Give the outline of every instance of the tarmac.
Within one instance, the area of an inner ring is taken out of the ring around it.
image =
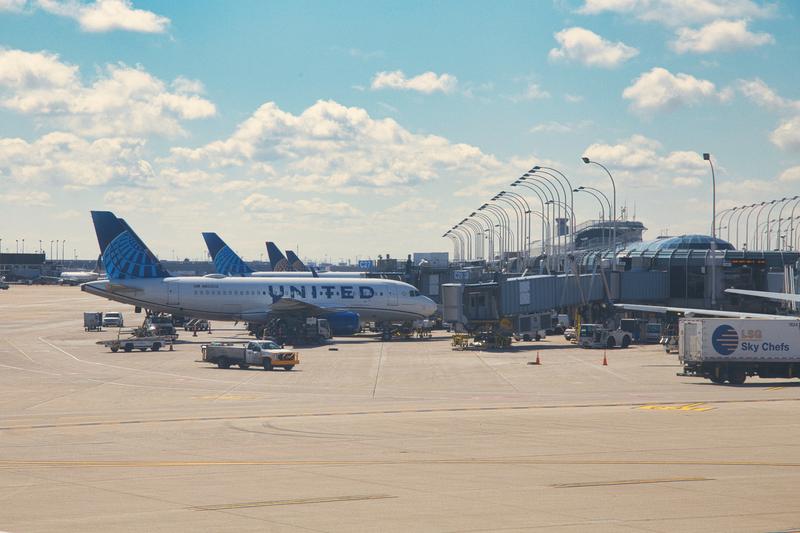
[[[603,350],[582,350],[558,337],[515,345],[507,352],[453,351],[447,333],[437,331],[432,339],[382,342],[371,336],[336,339],[335,345],[301,349],[301,363],[292,371],[222,369],[200,362],[200,344],[215,340],[249,340],[241,325],[214,323],[213,334],[182,332],[173,351],[112,353],[95,342],[115,337],[116,331],[84,332],[82,311],[123,311],[127,327],[143,319],[131,309],[81,292],[77,287],[14,286],[0,293],[0,532],[89,531],[430,531],[445,532],[490,531],[724,531],[777,532],[800,531],[800,504],[795,492],[800,483],[800,381],[751,379],[744,386],[720,386],[698,378],[677,377],[678,360],[657,345],[607,351],[608,366],[602,366]],[[531,365],[538,352],[542,365]]]

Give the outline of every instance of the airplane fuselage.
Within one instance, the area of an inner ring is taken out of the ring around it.
[[[116,301],[157,311],[208,319],[233,321],[266,322],[271,314],[273,304],[283,298],[299,301],[329,311],[351,311],[358,314],[362,322],[402,322],[429,317],[436,309],[436,304],[426,297],[420,295],[413,286],[398,281],[378,279],[333,279],[300,277],[292,278],[234,277],[211,278],[207,277],[173,277],[166,278],[116,279],[86,283],[81,286],[84,291]]]

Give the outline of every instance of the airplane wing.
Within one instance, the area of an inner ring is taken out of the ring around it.
[[[770,299],[785,301],[800,302],[800,294],[795,294],[776,292],[761,291],[737,289],[726,289],[725,292],[735,294],[745,295]]]
[[[620,303],[613,305],[617,308],[625,310],[665,314],[669,312],[677,313],[681,313],[688,317],[693,316],[704,316],[730,318],[762,318],[777,319],[796,320],[797,317],[790,316],[743,312],[678,307],[645,305]]]
[[[272,313],[285,314],[303,314],[313,316],[328,313],[332,310],[326,309],[315,305],[292,298],[280,298],[271,305],[270,312]]]

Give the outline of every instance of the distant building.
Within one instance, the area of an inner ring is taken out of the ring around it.
[[[40,277],[45,269],[45,254],[31,253],[0,253],[0,277],[4,277],[10,281],[26,279],[34,279]]]

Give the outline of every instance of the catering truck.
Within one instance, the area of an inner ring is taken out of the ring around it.
[[[233,365],[236,365],[245,370],[251,366],[259,366],[269,371],[275,368],[280,367],[288,371],[292,370],[299,362],[299,354],[295,351],[284,349],[274,341],[268,340],[249,341],[243,345],[235,345],[231,343],[213,343],[202,346],[202,360],[209,363],[215,364],[220,368],[226,369]]]
[[[717,383],[743,384],[748,376],[758,376],[762,378],[789,378],[800,377],[800,319],[746,319],[700,318],[694,319],[682,319],[679,324],[679,359],[684,367],[681,376],[700,376]]]

